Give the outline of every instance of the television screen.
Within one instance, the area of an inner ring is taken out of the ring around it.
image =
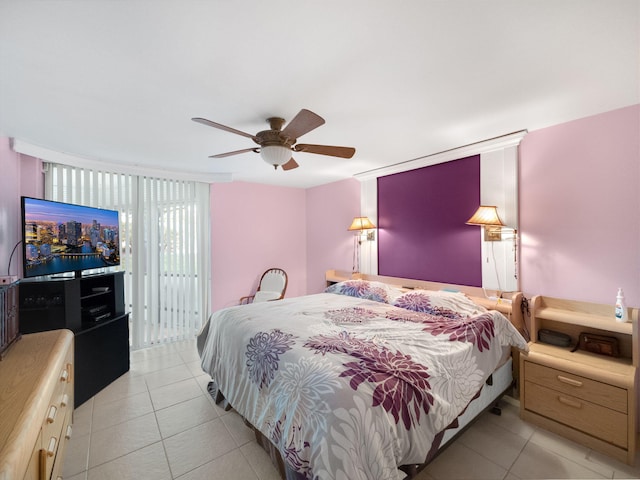
[[[22,197],[23,243],[24,277],[31,277],[55,274],[66,272],[76,272],[77,277],[82,270],[101,268],[118,265],[120,261],[119,242],[119,220],[118,211],[108,210],[26,197]]]

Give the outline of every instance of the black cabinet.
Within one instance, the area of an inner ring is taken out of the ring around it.
[[[75,331],[81,329],[81,315],[80,284],[78,279],[63,279],[46,281],[37,279],[35,280],[21,280],[19,286],[19,320],[21,333],[33,333],[42,331],[66,328]]]
[[[19,289],[20,303],[20,333],[28,333],[65,328],[75,332],[75,407],[79,406],[117,378],[129,370],[129,337],[128,314],[125,310],[124,295],[124,271],[78,278],[21,280]]]
[[[74,400],[76,408],[129,370],[129,342],[128,313],[96,324],[88,328],[84,328],[75,333],[75,383]]]

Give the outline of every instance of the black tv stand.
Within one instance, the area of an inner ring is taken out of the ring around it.
[[[124,271],[114,273],[93,275],[79,278],[67,277],[44,280],[22,280],[19,285],[20,308],[19,313],[20,333],[28,333],[65,328],[75,332],[75,384],[74,401],[76,408],[120,376],[129,370],[129,314],[125,311],[124,296]]]

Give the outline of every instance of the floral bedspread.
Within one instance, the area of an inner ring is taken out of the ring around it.
[[[374,301],[328,293],[235,307],[219,311],[212,317],[202,357],[202,368],[212,376],[231,405],[276,445],[291,468],[308,479],[398,479],[403,477],[397,466],[423,463],[437,433],[444,429],[458,416],[480,389],[501,359],[503,346],[512,345],[526,350],[526,342],[502,314],[491,311],[468,317],[445,312],[441,315],[413,311]]]

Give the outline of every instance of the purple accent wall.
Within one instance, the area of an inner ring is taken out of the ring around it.
[[[470,157],[378,178],[378,273],[382,275],[475,286],[482,286],[481,255],[481,240],[479,229],[465,224],[480,204],[480,154]]]

